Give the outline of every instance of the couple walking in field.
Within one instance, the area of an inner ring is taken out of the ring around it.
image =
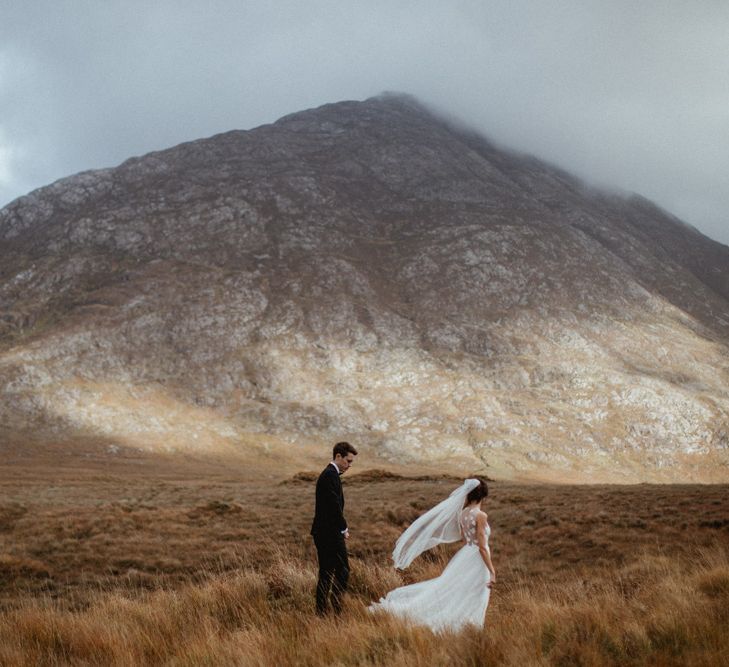
[[[486,482],[479,478],[467,479],[444,500],[414,521],[397,540],[393,553],[395,568],[404,569],[421,553],[439,544],[461,540],[464,544],[449,562],[439,577],[395,589],[368,608],[372,611],[383,610],[417,624],[425,625],[434,630],[455,630],[468,624],[483,625],[491,587],[496,578],[488,543],[490,532],[486,513],[480,508],[488,493]],[[316,592],[316,607],[318,615],[326,614],[330,609],[337,613],[341,612],[343,595],[346,590],[349,572],[346,542],[350,536],[344,513],[344,498],[340,478],[353,464],[357,450],[346,441],[334,445],[332,460],[319,476],[316,486],[314,518],[311,531],[316,547],[319,565],[319,574]]]

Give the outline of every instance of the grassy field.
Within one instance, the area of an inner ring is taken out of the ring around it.
[[[456,635],[439,635],[364,611],[367,604],[399,584],[437,575],[457,546],[440,549],[420,559],[402,575],[387,564],[396,536],[421,512],[448,494],[461,480],[412,469],[356,470],[344,477],[352,571],[347,610],[341,619],[319,619],[312,613],[317,560],[308,532],[313,506],[313,473],[327,461],[290,461],[283,455],[262,462],[189,460],[122,454],[112,457],[85,455],[29,460],[16,456],[0,461],[0,665],[635,665],[729,665],[729,486],[566,486],[493,482],[486,506],[492,528],[492,546],[498,577],[484,629],[470,628]]]

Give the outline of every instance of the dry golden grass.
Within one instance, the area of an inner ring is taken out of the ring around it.
[[[319,620],[312,612],[317,562],[308,532],[314,495],[310,476],[291,470],[172,459],[120,457],[116,462],[87,456],[51,465],[17,460],[0,468],[0,665],[714,665],[729,664],[729,510],[726,486],[554,486],[493,482],[487,507],[493,527],[492,542],[498,578],[484,628],[443,636],[365,611],[368,603],[401,583],[437,575],[457,545],[421,557],[405,575],[394,572],[387,561],[395,539],[407,522],[452,490],[454,479],[424,475],[408,478],[371,472],[345,478],[348,517],[351,527],[352,579],[344,618]]]

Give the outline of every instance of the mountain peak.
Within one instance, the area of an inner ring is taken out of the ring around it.
[[[240,447],[269,435],[290,443],[351,438],[384,456],[488,469],[495,475],[589,480],[726,480],[728,437],[729,251],[644,200],[610,196],[579,186],[577,179],[534,158],[506,151],[442,118],[408,95],[386,93],[363,101],[346,101],[298,112],[249,131],[234,131],[130,159],[115,168],[78,174],[31,193],[0,211],[0,389],[0,421],[8,438],[45,437],[55,440],[101,434],[116,444],[197,452]]]
[[[310,109],[289,114],[281,118],[272,125],[279,127],[284,127],[289,130],[299,131],[307,129],[315,131],[320,123],[324,132],[329,130],[360,127],[397,121],[402,122],[416,118],[422,121],[437,121],[435,114],[413,96],[402,93],[385,92],[362,101],[349,100],[326,104]]]

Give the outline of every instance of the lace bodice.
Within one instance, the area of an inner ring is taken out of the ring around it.
[[[462,510],[459,517],[459,524],[462,536],[468,545],[478,545],[477,532],[477,523],[476,523],[478,507],[470,507]],[[487,522],[485,529],[486,539],[487,545],[490,532],[490,528]]]

